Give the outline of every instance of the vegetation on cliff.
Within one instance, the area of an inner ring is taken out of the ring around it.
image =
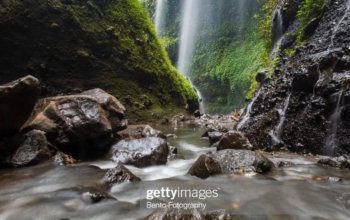
[[[57,0],[21,1],[7,0],[1,2],[0,19],[0,40],[1,44],[0,59],[1,82],[5,82],[15,78],[29,73],[38,77],[44,84],[46,95],[65,93],[72,93],[76,91],[94,87],[100,87],[120,98],[133,116],[142,115],[150,115],[150,112],[161,112],[165,109],[180,107],[184,109],[187,103],[192,110],[196,109],[197,96],[190,84],[171,64],[167,55],[156,36],[155,31],[150,19],[138,0],[95,0],[85,1],[73,0],[69,1]]]

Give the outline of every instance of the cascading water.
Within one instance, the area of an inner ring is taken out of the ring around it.
[[[328,128],[328,132],[327,137],[325,142],[324,153],[328,155],[334,155],[335,148],[336,148],[338,144],[337,139],[337,130],[342,111],[343,103],[344,99],[343,98],[344,90],[342,89],[339,93],[338,95],[336,108],[335,109],[333,113],[330,117],[330,124]]]
[[[274,12],[273,17],[273,26],[274,46],[270,55],[273,60],[277,55],[281,45],[283,38],[284,31],[283,29],[284,25],[283,23],[282,8],[281,6],[277,6]]]
[[[282,143],[281,137],[285,120],[286,118],[286,113],[288,109],[290,101],[291,94],[289,94],[286,99],[283,106],[283,109],[278,109],[279,117],[279,122],[277,126],[276,126],[274,130],[270,130],[272,131],[268,134],[270,135],[272,139],[272,143],[275,145],[281,143]]]
[[[239,27],[239,32],[242,36],[243,30],[243,29],[245,21],[245,14],[246,2],[248,1],[244,0],[238,0],[238,18],[240,26]]]
[[[260,88],[257,93],[253,99],[249,104],[247,107],[245,115],[244,115],[242,120],[240,120],[240,121],[237,125],[236,129],[239,130],[244,126],[246,122],[250,119],[251,115],[252,108],[255,102],[258,98],[260,96],[261,90]]]
[[[339,29],[341,24],[342,24],[344,20],[348,17],[350,10],[350,0],[348,0],[346,5],[346,9],[343,16],[341,18],[338,22],[334,27],[332,30],[331,42],[329,46],[328,47],[328,51],[332,48],[334,44],[334,40]]]
[[[165,4],[164,0],[157,0],[156,5],[156,10],[154,22],[158,35],[161,35],[164,29],[165,19],[164,12]]]
[[[186,0],[183,7],[180,37],[180,41],[178,61],[177,67],[179,71],[184,74],[188,79],[190,74],[190,65],[194,50],[196,40],[196,36],[198,28],[198,24],[200,12],[200,8],[201,0]],[[196,88],[200,101],[200,112],[203,113],[205,112],[203,99],[198,89]],[[191,83],[193,86],[192,82]]]

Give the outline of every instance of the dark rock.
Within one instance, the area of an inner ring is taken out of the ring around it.
[[[105,111],[106,112],[106,116],[111,124],[113,131],[117,131],[125,129],[128,123],[127,122],[125,118],[124,119],[126,109],[125,108],[120,102],[120,101],[113,96],[100,89],[96,88],[98,89],[94,89],[86,91],[81,93],[81,95],[87,95],[92,97],[96,99],[97,101]]]
[[[258,73],[257,72],[256,78],[255,76],[256,81],[262,84],[263,83],[264,83],[268,76],[268,72],[267,71],[263,71]]]
[[[315,85],[317,82],[319,78],[319,66],[317,65],[315,65],[310,67],[305,71],[307,72],[301,72],[300,74],[296,74],[294,78],[293,77],[292,87],[294,91],[298,91],[312,93]]]
[[[341,157],[322,157],[317,163],[321,165],[333,167],[343,169],[350,169],[350,159],[348,157],[344,156],[339,156]]]
[[[201,212],[197,210],[188,210],[170,209],[167,209],[163,210],[158,210],[154,212],[148,216],[143,219],[146,220],[171,220],[175,219],[184,220],[226,220],[237,219],[232,217],[229,212],[225,210],[218,210],[207,212]],[[241,218],[236,218],[239,219]]]
[[[53,152],[49,148],[47,140],[44,132],[36,130],[33,130],[20,137],[20,142],[19,146],[15,152],[10,158],[8,163],[14,167],[21,167],[25,166],[34,165],[45,161],[49,159],[53,156]]]
[[[39,101],[35,108],[33,116],[26,122],[22,129],[24,131],[35,129],[44,131],[48,140],[62,151],[79,159],[95,158],[107,152],[113,140],[112,133],[125,127],[124,114],[124,108],[115,98],[100,90],[96,89],[77,95],[52,97],[43,99]]]
[[[260,152],[256,152],[245,150],[223,150],[217,152],[204,155],[201,155],[190,169],[188,174],[199,177],[204,179],[217,174],[227,174],[239,172],[250,172],[265,173],[270,171],[275,165]]]
[[[138,139],[148,137],[159,137],[164,139],[168,138],[160,131],[155,129],[148,125],[129,125],[126,129],[118,132],[117,135],[122,139],[129,139],[127,140]]]
[[[201,112],[199,110],[195,110],[197,111],[194,111],[193,115],[198,118],[201,117]]]
[[[209,141],[210,145],[211,145],[217,142],[222,138],[224,134],[222,132],[218,132],[214,131],[215,132],[208,132]]]
[[[288,161],[280,161],[276,163],[277,167],[282,168],[294,166],[294,164],[292,162]]]
[[[26,121],[30,115],[39,97],[41,89],[39,80],[34,77],[30,75],[0,86],[0,104],[1,102],[0,111],[0,137],[12,135],[16,133]]]
[[[58,165],[63,166],[70,165],[78,163],[77,162],[72,156],[65,154],[62,152],[57,152],[53,158],[54,163]]]
[[[104,182],[108,184],[109,185],[119,184],[125,182],[136,182],[141,181],[141,179],[135,175],[125,167],[123,165],[119,165],[116,167],[108,170],[104,177]]]
[[[116,200],[115,198],[110,195],[106,192],[102,191],[98,189],[90,189],[87,191],[82,193],[82,196],[85,201],[93,204],[98,203],[104,200]]]
[[[169,148],[166,141],[163,139],[155,137],[149,137],[147,138],[138,139],[132,140],[122,140],[113,146],[112,149],[113,160],[117,163],[134,165],[138,167],[144,167],[153,165],[157,165],[166,164],[169,152]]]
[[[253,148],[249,141],[242,132],[236,131],[230,131],[224,135],[223,136],[220,141],[217,147],[217,150],[232,149],[245,149],[252,150]]]

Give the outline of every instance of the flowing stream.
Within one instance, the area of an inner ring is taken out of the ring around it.
[[[216,149],[208,148],[208,140],[200,139],[203,129],[193,124],[180,124],[177,129],[170,127],[159,127],[166,133],[175,133],[178,138],[168,139],[171,145],[178,147],[179,153],[185,158],[168,162],[165,166],[153,166],[141,169],[131,166],[127,167],[143,180],[139,183],[125,183],[116,185],[109,189],[102,185],[101,181],[106,169],[116,166],[109,160],[92,161],[69,166],[58,166],[48,163],[37,166],[12,170],[0,170],[0,219],[7,220],[26,219],[30,220],[67,219],[75,220],[86,219],[90,220],[141,219],[153,211],[139,205],[145,199],[140,192],[144,191],[147,186],[158,186],[161,181],[167,181],[168,187],[176,187],[179,183],[183,183],[194,188],[212,187],[219,188],[219,200],[210,199],[204,200],[211,209],[226,209],[233,213],[248,216],[244,219],[254,219],[258,216],[268,219],[311,219],[349,219],[350,213],[350,172],[317,166],[314,159],[288,153],[279,153],[267,155],[275,162],[282,161],[292,162],[292,166],[285,168],[277,168],[272,172],[266,175],[221,175],[202,180],[185,174],[199,155]],[[108,193],[112,199],[104,200],[93,204],[87,195],[92,191]],[[326,181],[328,177],[338,177],[344,180],[340,182]]]

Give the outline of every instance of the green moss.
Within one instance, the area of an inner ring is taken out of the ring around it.
[[[152,98],[155,109],[162,109],[167,112],[171,108],[184,108],[186,104],[191,104],[191,108],[196,108],[197,96],[190,84],[172,65],[164,48],[155,33],[154,27],[146,11],[137,0],[61,1],[57,0],[19,1],[5,0],[8,4],[5,10],[0,10],[0,16],[13,21],[1,24],[2,29],[6,30],[6,35],[0,36],[1,42],[17,50],[10,54],[21,54],[21,58],[9,57],[9,51],[4,50],[0,51],[0,58],[9,62],[13,60],[23,60],[24,64],[7,65],[17,69],[1,69],[5,74],[33,72],[44,81],[48,88],[53,88],[53,93],[63,93],[78,89],[87,89],[93,87],[99,87],[121,98],[126,95],[135,96],[136,103],[140,96],[145,94]],[[37,61],[46,63],[44,72],[39,64],[32,63]],[[32,65],[30,70],[26,69],[27,63]],[[19,28],[12,28],[12,22]],[[24,39],[22,33],[27,33]]]
[[[304,41],[306,37],[305,34],[305,30],[310,21],[314,18],[316,18],[322,16],[324,9],[325,4],[325,0],[303,0],[301,6],[298,11],[297,18],[300,20],[301,24],[297,34],[297,43],[300,44]]]

